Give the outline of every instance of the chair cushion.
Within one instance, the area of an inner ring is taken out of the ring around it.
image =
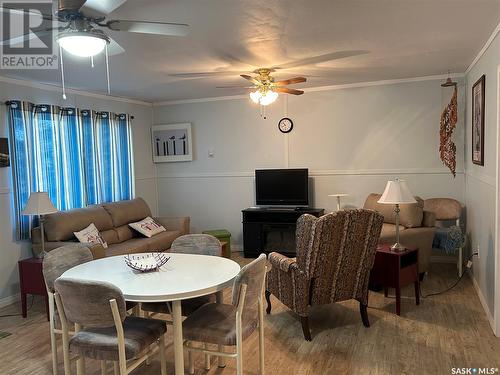
[[[198,309],[204,305],[208,303],[215,302],[215,294],[210,294],[212,295],[208,295],[181,301],[181,308],[183,316],[188,316]],[[160,302],[158,303],[142,303],[141,306],[142,310],[149,312],[157,313],[170,314],[171,308],[170,302]]]
[[[118,348],[118,340],[115,327],[100,328],[84,329],[71,337],[69,345],[72,353],[80,355],[84,357],[100,360],[109,360],[116,361],[119,359]],[[164,321],[153,319],[148,319],[136,317],[127,317],[123,323],[125,342],[125,350],[127,360],[135,358],[150,345],[154,343],[160,336],[166,332],[166,325]]]
[[[167,230],[156,235],[150,238],[144,238],[147,242],[149,251],[163,251],[168,250],[171,246],[172,242],[181,235],[181,231],[171,231]]]
[[[106,231],[113,228],[113,223],[108,213],[101,206],[90,206],[90,207],[79,209],[75,209],[64,211],[60,211],[56,213],[45,215],[44,229],[47,241],[66,241],[74,238],[74,232],[80,231],[93,223],[100,232]]]
[[[119,227],[128,223],[141,220],[146,217],[151,216],[151,212],[149,207],[145,201],[141,198],[135,198],[137,199],[102,204],[102,207],[107,211],[111,218],[113,223],[114,227]]]
[[[106,249],[106,255],[107,257],[111,256],[128,254],[133,253],[148,252],[148,247],[147,238],[135,238],[124,242],[111,245],[108,246],[108,249]]]
[[[230,346],[236,345],[236,307],[228,304],[210,303],[201,307],[186,318],[183,323],[183,335],[186,340]],[[252,334],[258,324],[258,320],[254,318],[257,314],[246,310],[242,319],[242,336],[243,340]]]

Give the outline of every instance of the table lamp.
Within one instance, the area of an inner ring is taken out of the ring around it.
[[[400,244],[399,225],[399,214],[400,210],[399,205],[404,204],[417,203],[413,195],[410,191],[405,180],[396,179],[393,181],[388,181],[385,190],[382,195],[378,202],[378,203],[395,205],[394,211],[395,213],[396,239],[396,243],[390,247],[394,251],[401,251],[405,248]]]
[[[42,258],[45,256],[44,233],[44,215],[47,214],[54,213],[58,211],[54,206],[49,197],[47,192],[32,192],[24,209],[21,213],[23,215],[38,215],[40,224],[41,234],[41,246],[42,250],[38,257]]]

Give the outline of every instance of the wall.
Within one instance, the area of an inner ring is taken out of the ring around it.
[[[155,212],[157,206],[156,195],[155,168],[151,160],[150,140],[150,129],[152,114],[151,106],[112,98],[103,96],[77,94],[73,91],[69,93],[66,101],[61,98],[60,90],[56,88],[3,78],[0,77],[0,117],[2,121],[0,128],[0,137],[8,137],[5,101],[11,99],[27,100],[36,103],[58,104],[64,106],[72,106],[117,112],[129,113],[135,117],[133,121],[133,131],[135,163],[136,191],[137,196],[143,196]],[[6,305],[14,300],[19,291],[17,265],[18,260],[31,256],[31,250],[29,242],[16,242],[14,233],[12,184],[11,177],[11,168],[0,168],[0,306]]]
[[[192,220],[192,230],[196,232],[210,228],[226,228],[230,230],[237,245],[242,243],[241,210],[254,204],[253,170],[259,168],[308,167],[312,176],[313,190],[312,205],[332,210],[336,207],[335,201],[327,195],[344,191],[351,195],[343,200],[343,206],[362,206],[369,192],[382,192],[388,179],[399,177],[407,179],[413,192],[423,197],[449,196],[464,201],[463,147],[464,141],[462,112],[455,135],[457,147],[457,178],[453,178],[439,160],[439,122],[442,105],[441,80],[434,79],[393,84],[383,84],[344,89],[306,92],[302,97],[280,96],[279,101],[268,107],[267,120],[260,117],[259,108],[251,103],[248,98],[158,105],[154,107],[153,120],[155,124],[189,122],[193,124],[194,161],[190,162],[158,164],[159,212],[163,215],[190,215]],[[277,121],[286,114],[293,119],[295,127],[289,135],[282,135],[277,128]],[[463,85],[460,85],[460,104],[463,111]],[[214,150],[214,158],[208,157],[208,150]]]
[[[497,107],[498,103],[497,92],[497,67],[500,63],[500,37],[497,35],[489,47],[478,61],[466,75],[467,88],[466,137],[465,163],[466,181],[467,230],[471,243],[471,247],[475,252],[479,247],[479,258],[474,258],[473,269],[473,278],[491,323],[494,311],[495,279],[495,263],[496,259],[495,242],[495,213],[497,153]],[[472,163],[471,151],[472,147],[471,140],[472,103],[471,96],[472,86],[484,73],[486,77],[485,92],[485,153],[484,166],[477,166]]]

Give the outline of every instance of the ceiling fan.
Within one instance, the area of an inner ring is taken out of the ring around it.
[[[42,18],[42,26],[21,36],[0,41],[0,45],[13,45],[30,40],[34,38],[51,37],[54,31],[58,31],[56,38],[60,51],[60,62],[62,86],[62,97],[66,99],[63,57],[62,50],[76,56],[90,58],[92,66],[94,66],[94,57],[104,51],[106,56],[106,67],[107,91],[110,95],[109,63],[108,59],[109,55],[115,55],[126,51],[119,44],[106,33],[103,29],[128,32],[169,36],[186,36],[189,31],[189,25],[178,23],[126,20],[107,20],[108,15],[128,0],[58,0],[58,7],[54,15],[24,10],[24,8],[16,8],[12,6],[0,5],[0,12],[9,12],[26,17]],[[48,22],[58,22],[63,24],[56,27],[47,27]]]
[[[250,86],[244,86],[240,85],[234,86],[219,86],[216,88],[229,89],[243,89],[252,90],[250,93],[250,98],[254,103],[266,106],[276,101],[279,93],[283,93],[295,95],[302,95],[305,91],[284,87],[289,85],[306,82],[306,78],[301,76],[279,81],[275,81],[271,74],[279,70],[290,69],[304,66],[317,64],[329,61],[365,54],[369,52],[364,50],[348,50],[346,51],[340,51],[299,59],[268,68],[259,68],[253,71],[257,76],[253,77],[241,71],[219,70],[208,72],[176,73],[170,76],[192,79],[216,76],[224,76],[239,75],[254,85]],[[234,60],[239,63],[240,61],[230,56]]]
[[[107,29],[115,31],[173,36],[186,36],[189,31],[189,24],[126,20],[107,20],[107,15],[125,3],[127,0],[58,0],[58,10],[53,14],[41,14],[44,21],[55,21],[65,24],[37,31],[35,36],[51,35],[54,30],[58,31],[57,42],[64,50],[74,55],[82,57],[92,57],[109,48],[109,54],[114,55],[124,52],[123,48],[101,29]],[[34,34],[30,32],[23,36],[1,41],[2,45],[8,44],[13,45],[34,38]],[[25,11],[4,5],[0,7],[0,12],[27,13]],[[30,13],[34,17],[41,17],[39,13]]]
[[[277,81],[270,74],[276,70],[272,68],[260,68],[252,72],[258,75],[256,78],[246,74],[240,74],[241,77],[253,84],[252,86],[220,86],[216,88],[232,88],[255,89],[255,91],[250,92],[250,98],[254,103],[266,106],[274,102],[277,98],[279,93],[283,93],[295,95],[302,95],[305,91],[284,87],[288,85],[306,82],[307,79],[303,77],[297,77],[285,80]]]

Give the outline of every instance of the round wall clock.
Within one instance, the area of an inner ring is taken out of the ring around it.
[[[284,117],[279,121],[278,126],[279,130],[283,133],[288,133],[292,131],[293,127],[293,122],[290,118]]]

